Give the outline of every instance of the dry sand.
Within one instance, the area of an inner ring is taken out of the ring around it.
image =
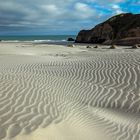
[[[139,140],[140,138],[140,49],[135,49],[119,48],[114,50],[101,48],[95,49],[87,49],[86,46],[77,46],[73,48],[61,46],[42,44],[34,44],[31,42],[1,42],[0,45],[0,140]]]

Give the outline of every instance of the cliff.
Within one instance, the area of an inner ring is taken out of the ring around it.
[[[125,14],[121,14],[113,17],[102,23],[94,27],[93,29],[89,30],[84,30],[80,31],[77,37],[75,42],[80,43],[93,43],[110,44],[127,45],[133,45],[139,43],[140,43],[140,14],[136,14],[126,13]]]

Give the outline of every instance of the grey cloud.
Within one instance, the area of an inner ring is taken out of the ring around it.
[[[94,9],[88,4],[87,6],[87,2],[94,2],[96,1],[94,0],[82,0],[84,1],[76,0],[1,0],[0,5],[0,32],[6,31],[7,30],[8,32],[13,30],[14,32],[17,31],[33,31],[38,30],[39,32],[46,31],[46,33],[51,31],[51,30],[55,32],[64,31],[79,31],[81,28],[86,27],[84,28],[89,28],[95,24],[103,20],[105,16],[96,11],[96,9]],[[119,0],[115,0],[115,3],[121,1]],[[99,1],[103,3],[103,0]],[[110,1],[112,0],[108,0],[106,1]]]

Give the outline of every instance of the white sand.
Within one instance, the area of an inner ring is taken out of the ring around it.
[[[133,49],[119,48],[114,50],[101,48],[97,49],[88,49],[84,46],[77,46],[74,48],[63,46],[40,44],[32,44],[32,42],[1,42],[0,45],[0,140],[139,140],[140,138],[140,49]]]

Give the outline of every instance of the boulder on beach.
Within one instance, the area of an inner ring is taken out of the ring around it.
[[[67,47],[75,47],[75,45],[74,44],[71,44],[67,45]]]
[[[138,49],[140,47],[138,46],[140,45],[136,44],[132,46],[132,49]]]
[[[115,16],[100,24],[94,27],[93,29],[89,30],[84,30],[80,31],[77,37],[75,42],[78,43],[96,43],[108,45],[114,44],[119,45],[129,45],[140,44],[140,14],[124,13]]]
[[[72,38],[68,38],[67,41],[74,41],[76,40]]]
[[[100,47],[96,45],[94,48],[98,48]]]
[[[116,45],[112,45],[111,44],[110,49],[116,49],[118,47]]]
[[[86,48],[91,48],[91,46],[86,46]]]

